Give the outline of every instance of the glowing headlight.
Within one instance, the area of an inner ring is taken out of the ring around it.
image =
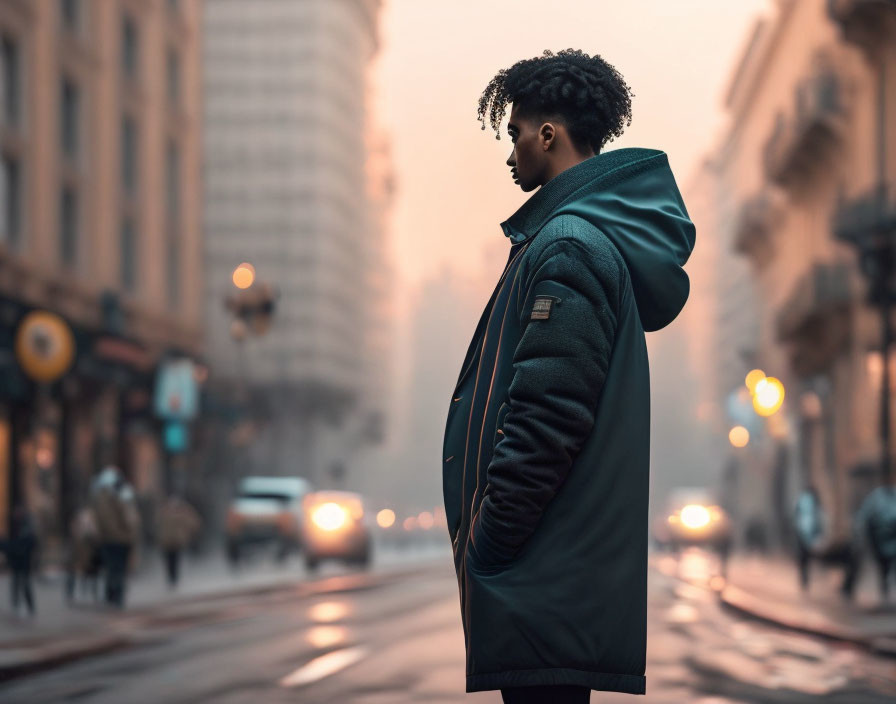
[[[708,525],[710,521],[710,514],[705,506],[694,504],[689,504],[682,508],[680,513],[682,522],[687,528],[694,529],[702,528]]]
[[[320,505],[314,508],[311,515],[311,519],[316,526],[325,531],[334,531],[340,529],[347,521],[347,513],[343,507],[336,503],[329,502]]]

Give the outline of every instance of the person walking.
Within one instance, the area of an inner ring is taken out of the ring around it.
[[[98,596],[97,584],[100,562],[99,554],[100,550],[99,531],[94,513],[90,505],[84,505],[77,511],[71,522],[70,531],[70,543],[66,584],[66,597],[70,603],[74,601],[79,580],[82,587],[89,590],[96,602]]]
[[[10,537],[3,542],[2,547],[6,555],[7,562],[11,575],[11,606],[14,613],[18,614],[20,603],[24,602],[25,607],[29,615],[33,617],[36,612],[36,608],[32,584],[33,556],[37,546],[37,537],[31,517],[24,505],[18,505],[13,509],[12,516]]]
[[[807,591],[809,586],[809,567],[811,559],[818,556],[818,551],[825,536],[827,528],[827,522],[821,502],[816,488],[810,485],[801,491],[794,504],[793,511],[793,522],[796,538],[797,560],[799,571],[800,586],[802,591]]]
[[[878,486],[870,492],[863,501],[853,519],[853,542],[856,552],[864,552],[865,548],[869,548],[878,568],[879,590],[882,601],[887,601],[889,597],[889,586],[890,578],[896,564],[896,486]]]
[[[517,62],[491,79],[479,100],[479,119],[498,130],[507,106],[512,105],[507,128],[513,147],[506,163],[523,192],[535,191],[501,227],[510,244],[507,262],[471,339],[449,406],[443,445],[443,494],[458,583],[466,652],[466,692],[500,689],[504,702],[588,702],[591,689],[645,694],[650,394],[645,332],[664,328],[680,313],[689,295],[689,278],[683,268],[695,244],[695,232],[664,152],[643,147],[601,151],[631,120],[630,89],[618,72],[600,57],[569,49]]]
[[[132,547],[136,544],[139,530],[135,503],[128,499],[133,496],[133,491],[121,475],[117,467],[109,465],[99,474],[94,484],[91,506],[95,515],[99,532],[100,546],[105,574],[105,596],[107,603],[122,608],[125,600],[126,579]]]
[[[200,520],[198,514],[188,502],[176,495],[171,495],[159,509],[158,516],[157,534],[159,546],[163,553],[165,561],[167,580],[170,588],[176,587],[179,580],[179,568],[181,553],[194,539],[200,527]]]

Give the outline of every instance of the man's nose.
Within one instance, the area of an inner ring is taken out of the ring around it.
[[[506,162],[507,165],[512,167],[516,165],[516,162],[514,156],[514,151],[511,151],[511,152]]]

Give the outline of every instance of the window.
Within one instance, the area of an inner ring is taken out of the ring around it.
[[[127,77],[134,78],[137,76],[138,68],[139,43],[138,29],[136,23],[133,18],[125,14],[122,21],[121,50],[121,56],[122,66],[124,73]]]
[[[137,129],[135,121],[131,116],[126,115],[122,118],[121,135],[121,178],[125,191],[131,195],[135,195],[137,187]]]
[[[59,0],[59,12],[63,27],[77,33],[79,26],[80,4],[79,0]]]
[[[167,94],[169,103],[173,106],[179,104],[180,88],[180,63],[178,54],[176,50],[169,48],[167,53],[166,64],[166,72]]]
[[[21,98],[20,93],[20,64],[18,47],[14,40],[6,35],[0,38],[0,91],[2,91],[2,102],[0,120],[6,124],[15,125],[19,123]]]
[[[60,116],[61,146],[64,155],[74,161],[78,156],[79,126],[78,113],[79,94],[77,85],[71,80],[63,77],[61,85],[60,105],[61,103]]]
[[[167,295],[169,308],[175,309],[180,301],[180,243],[175,231],[170,234],[167,239],[166,268]]]
[[[2,159],[2,168],[0,168],[0,240],[5,242],[15,247],[20,243],[22,206],[21,201],[21,178],[19,162],[14,158],[4,155]]]
[[[78,221],[77,193],[72,186],[64,186],[61,191],[60,204],[59,241],[61,262],[69,266],[73,266],[77,264]]]
[[[166,157],[166,181],[167,205],[169,220],[176,220],[180,211],[180,158],[177,143],[173,141],[168,141]]]
[[[137,283],[136,258],[136,233],[134,221],[131,217],[125,217],[122,222],[121,226],[120,241],[120,266],[121,282],[125,289],[132,292],[136,290]]]

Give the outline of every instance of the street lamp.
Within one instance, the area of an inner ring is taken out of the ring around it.
[[[777,379],[773,377],[766,377],[761,379],[755,384],[753,396],[753,402],[754,410],[761,416],[766,417],[771,416],[779,410],[784,400],[784,388],[782,383]]]

